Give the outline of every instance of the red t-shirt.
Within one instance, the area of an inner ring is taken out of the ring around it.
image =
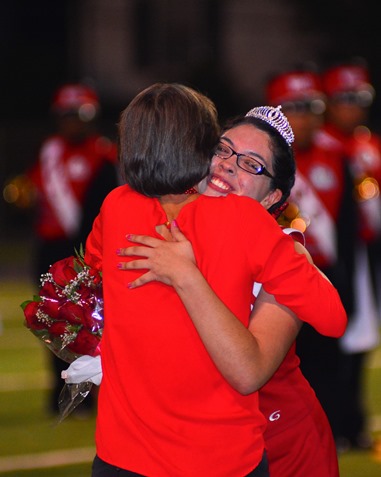
[[[100,389],[96,433],[97,452],[100,458],[113,465],[152,477],[179,477],[196,476],[243,477],[258,465],[264,449],[263,435],[265,420],[258,407],[258,393],[243,396],[233,389],[222,376],[210,358],[179,298],[172,287],[156,282],[131,290],[126,286],[143,271],[122,271],[117,268],[119,260],[115,250],[131,245],[125,237],[129,232],[162,237],[155,232],[155,226],[167,220],[159,201],[142,196],[123,186],[111,192],[105,200],[86,245],[85,261],[103,270],[105,324],[102,345],[103,380]],[[344,332],[346,315],[336,291],[307,261],[305,257],[294,252],[293,240],[283,234],[277,224],[261,205],[251,199],[231,195],[223,198],[201,196],[183,208],[177,218],[179,228],[192,243],[199,268],[215,292],[241,321],[248,327],[253,281],[259,282],[282,303],[290,307],[298,316],[331,335],[338,336]]]

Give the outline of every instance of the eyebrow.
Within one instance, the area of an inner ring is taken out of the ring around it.
[[[267,161],[259,154],[253,151],[248,151],[244,153],[241,153],[248,156],[254,156],[262,161],[263,161],[265,167],[267,168]],[[221,136],[219,141],[223,140],[229,143],[230,146],[234,146],[235,148],[233,141],[228,138],[229,137]],[[241,154],[240,152],[239,154]]]

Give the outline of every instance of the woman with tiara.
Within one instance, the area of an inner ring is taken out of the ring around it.
[[[339,477],[339,471],[335,444],[329,422],[312,388],[301,372],[294,342],[283,361],[272,377],[259,391],[259,406],[267,421],[267,426],[264,434],[271,477]],[[270,119],[268,115],[261,116],[263,111],[271,112],[276,117],[276,107],[253,108],[247,115],[228,122],[213,156],[210,173],[206,180],[198,187],[208,196],[224,196],[230,193],[250,197],[258,201],[271,213],[277,215],[284,206],[293,184],[295,176],[295,164],[293,158],[289,153],[289,142],[286,137],[279,138],[277,121]],[[179,254],[180,248],[169,242],[164,251],[162,241],[154,242],[139,238],[139,242],[153,246],[152,254],[144,265],[151,270],[151,275],[136,280],[135,285],[141,284],[152,278],[176,285],[182,274],[187,273],[188,277],[196,271],[187,262],[186,254],[181,258]],[[250,367],[246,369],[244,360],[238,366],[240,370],[225,369],[224,363],[216,359],[215,363],[226,378],[244,373],[249,377]],[[188,248],[190,244],[176,227],[172,227],[173,237],[181,247]],[[300,233],[290,229],[285,229],[284,233],[291,233],[297,241],[295,245],[302,254],[306,252],[297,240],[303,239]],[[250,320],[249,329],[256,333],[254,322],[260,310],[257,303],[254,307]],[[257,296],[260,287],[257,283],[253,290]],[[134,253],[144,251],[133,248]],[[210,310],[211,315],[219,310]],[[160,247],[160,256],[153,255],[158,252]],[[237,385],[232,380],[232,387]],[[191,262],[194,257],[189,254]],[[184,296],[183,290],[179,296]],[[265,293],[262,288],[261,295]],[[188,302],[183,298],[184,304]]]

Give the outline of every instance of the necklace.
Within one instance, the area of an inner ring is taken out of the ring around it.
[[[189,195],[198,194],[198,191],[193,187],[190,188],[184,192],[184,194]],[[171,229],[171,225],[170,221],[165,221],[163,225],[169,230]]]
[[[186,193],[184,194],[188,194],[189,195],[198,193],[198,191],[193,187],[192,187],[184,192]]]

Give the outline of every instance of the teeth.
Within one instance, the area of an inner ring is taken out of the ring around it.
[[[210,181],[212,183],[218,187],[224,190],[228,191],[231,188],[224,183],[224,182],[219,179],[215,177],[212,177]]]

